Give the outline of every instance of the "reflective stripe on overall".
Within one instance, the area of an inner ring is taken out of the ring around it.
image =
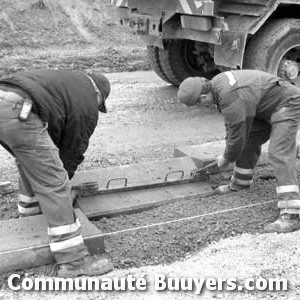
[[[254,120],[249,137],[244,149],[235,164],[233,175],[231,181],[236,184],[244,187],[252,185],[253,175],[253,171],[261,152],[261,147],[270,137],[269,152],[269,158],[275,173],[276,181],[276,190],[278,198],[278,207],[283,211],[292,213],[296,210],[300,209],[300,202],[299,189],[295,165],[296,153],[296,138],[300,117],[300,89],[284,82],[273,87],[272,96],[277,97],[284,100],[288,99],[287,103],[278,109],[272,116],[269,124],[262,120]],[[229,71],[224,73],[227,75],[230,85],[234,85],[236,81],[233,73]]]
[[[295,166],[297,146],[296,145],[296,138],[300,117],[300,95],[289,101],[288,107],[283,107],[273,114],[271,118],[272,131],[271,132],[269,148],[269,158],[274,170],[277,181],[276,186],[277,184],[276,190],[278,198],[278,208],[287,212],[293,213],[293,210],[300,210],[300,201],[299,190],[296,166]]]

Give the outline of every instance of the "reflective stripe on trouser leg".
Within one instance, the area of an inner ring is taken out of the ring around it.
[[[40,214],[41,212],[40,206],[38,201],[37,201],[35,197],[31,197],[21,194],[19,194],[18,199],[18,210],[20,215],[28,216]]]
[[[254,119],[246,144],[242,152],[239,156],[235,164],[234,169],[233,175],[231,179],[232,183],[238,187],[246,188],[251,186],[253,182],[254,169],[261,153],[261,145],[266,142],[269,138],[271,128],[269,124],[260,120]]]
[[[55,259],[59,264],[69,262],[74,260],[74,256],[72,253],[79,255],[80,258],[85,256],[89,254],[88,253],[81,233],[81,228],[80,223],[78,218],[74,223],[55,227],[48,227],[48,235],[50,239],[50,244],[49,242],[50,249]]]
[[[300,205],[299,186],[297,185],[288,185],[284,186],[277,186],[276,189],[277,195],[279,200],[278,203],[278,208],[287,210],[292,209],[296,209],[300,210]]]
[[[41,121],[36,114],[30,113],[28,120],[25,122],[20,122],[18,118],[20,111],[20,107],[15,102],[9,103],[0,100],[0,140],[3,140],[12,150],[19,162],[26,177],[30,183],[35,196],[38,200],[42,211],[44,215],[49,228],[53,228],[71,224],[75,222],[74,213],[71,198],[71,188],[67,173],[60,158],[58,149],[53,142],[47,130],[47,124]],[[84,257],[89,253],[84,243],[80,231],[67,236],[66,239],[76,238],[69,243],[64,241],[55,248],[51,247],[53,250],[60,249],[59,252],[53,253],[54,257],[58,263],[62,263],[75,261]],[[51,244],[53,240],[51,236],[50,240]]]
[[[295,165],[296,155],[296,137],[300,116],[300,101],[299,96],[290,101],[288,107],[283,107],[273,114],[271,118],[272,129],[269,147],[269,158],[274,170],[276,178],[276,189],[278,200],[278,208],[281,210],[289,210],[300,209],[300,200],[297,173]],[[300,93],[296,90],[295,90],[295,95]],[[285,95],[281,95],[282,98]]]
[[[254,170],[252,169],[246,169],[238,167],[235,165],[234,167],[233,174],[231,178],[231,182],[236,185],[238,186],[245,187],[249,187],[251,186],[253,182],[253,178]]]

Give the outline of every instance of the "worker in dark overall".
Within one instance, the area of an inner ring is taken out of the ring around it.
[[[112,269],[112,263],[107,259],[90,256],[82,236],[79,219],[75,216],[72,204],[70,180],[73,176],[78,166],[84,159],[83,155],[88,147],[89,139],[97,125],[99,111],[106,113],[105,101],[110,92],[110,84],[107,78],[100,73],[93,73],[89,74],[80,71],[52,70],[35,70],[16,73],[0,79],[0,137],[1,143],[16,159],[20,176],[19,211],[25,215],[33,215],[41,211],[44,215],[47,223],[50,249],[58,265],[57,275],[61,277],[76,277],[80,275],[94,275],[106,273]]]
[[[269,140],[269,159],[274,169],[276,180],[276,190],[278,198],[279,218],[273,223],[269,224],[264,228],[268,232],[289,232],[300,229],[299,215],[300,211],[300,202],[299,189],[295,164],[296,156],[296,137],[300,116],[300,89],[293,85],[271,74],[257,70],[239,70],[223,72],[217,75],[211,80],[199,77],[190,77],[183,81],[179,87],[178,96],[179,100],[189,106],[199,103],[212,103],[217,106],[224,117],[226,133],[226,147],[223,155],[218,158],[218,165],[221,170],[225,170],[231,162],[235,163],[230,185],[219,187],[219,191],[226,192],[243,188],[249,188],[253,182],[254,168],[259,158],[261,151],[261,145]]]

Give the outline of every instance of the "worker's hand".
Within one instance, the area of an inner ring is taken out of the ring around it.
[[[221,155],[217,157],[217,164],[220,170],[223,171],[224,171],[229,167],[230,163],[228,159],[227,159],[222,155]]]

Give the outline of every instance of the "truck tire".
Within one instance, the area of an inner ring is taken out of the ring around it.
[[[148,45],[147,48],[147,52],[149,61],[152,68],[159,77],[165,81],[170,83],[173,84],[173,82],[168,79],[162,68],[160,61],[160,57],[159,52],[164,50],[154,46],[150,45]]]
[[[178,86],[185,78],[193,76],[201,76],[205,77],[210,78],[219,72],[215,67],[213,59],[210,55],[208,51],[206,46],[196,42],[188,40],[169,40],[165,42],[165,49],[158,49],[159,68],[159,72],[154,68],[155,72],[162,78],[166,81],[173,84]],[[161,71],[167,79],[165,79],[160,75]]]
[[[246,48],[243,66],[244,69],[260,69],[284,78],[285,79],[299,86],[300,81],[299,77],[300,55],[300,20],[294,19],[283,19],[279,20],[273,20],[263,26],[249,42]]]

